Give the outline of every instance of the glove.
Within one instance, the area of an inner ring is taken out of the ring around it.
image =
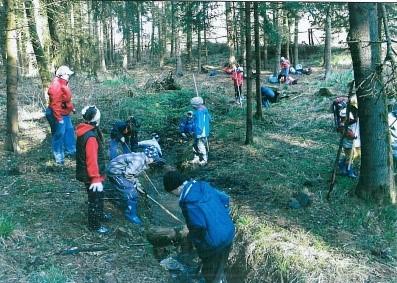
[[[102,192],[103,190],[103,184],[100,182],[96,183],[92,183],[89,188],[89,190],[92,190],[94,192]]]
[[[125,143],[125,137],[121,137],[120,140],[122,143]]]
[[[63,119],[57,122],[60,124],[64,124],[64,120]]]
[[[187,135],[184,133],[181,134],[183,138],[187,138]]]
[[[133,174],[125,173],[124,175],[126,179],[131,180],[135,180],[135,175]]]
[[[75,113],[76,115],[76,109],[74,107],[72,111],[74,115]]]

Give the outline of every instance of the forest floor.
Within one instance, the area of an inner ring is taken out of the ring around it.
[[[209,164],[204,167],[188,167],[185,162],[192,158],[190,143],[181,143],[177,130],[179,119],[189,108],[189,101],[195,94],[193,79],[190,72],[178,80],[182,88],[174,91],[144,89],[146,83],[167,72],[148,67],[142,67],[127,74],[114,74],[98,82],[79,76],[72,78],[70,83],[78,113],[86,104],[96,104],[102,111],[101,126],[107,140],[112,121],[134,115],[142,122],[140,139],[147,139],[153,131],[160,134],[163,151],[169,165],[183,170],[188,176],[207,180],[231,195],[233,202],[233,214],[238,230],[230,259],[228,271],[230,282],[341,282],[397,282],[397,217],[395,208],[366,203],[354,196],[355,180],[339,176],[329,203],[325,198],[339,139],[333,128],[333,117],[329,110],[333,97],[321,97],[315,94],[320,87],[328,86],[335,95],[345,94],[349,71],[341,70],[327,83],[320,80],[321,74],[316,70],[313,75],[300,77],[297,85],[283,88],[283,95],[290,95],[263,112],[264,120],[254,120],[254,145],[244,145],[245,135],[246,109],[235,105],[231,79],[222,73],[210,78],[207,74],[196,74],[198,89],[213,116],[213,132],[210,142]],[[19,81],[19,107],[21,153],[17,155],[0,150],[0,282],[175,282],[161,266],[145,236],[147,230],[151,225],[172,226],[179,225],[154,205],[141,198],[139,210],[145,224],[141,228],[127,222],[120,211],[109,200],[105,203],[107,210],[113,213],[113,220],[108,224],[112,231],[110,235],[100,236],[87,230],[86,215],[86,195],[81,184],[75,180],[74,160],[67,160],[63,169],[54,165],[51,154],[49,128],[38,103],[38,80],[27,78]],[[161,194],[155,193],[146,180],[142,179],[143,186],[156,198],[180,216],[176,200],[162,191],[162,169],[147,171]],[[6,97],[4,83],[0,88],[0,146],[4,145],[6,133]],[[305,192],[313,201],[307,208],[291,209],[287,204],[296,192]],[[174,254],[177,250],[170,246],[164,254]],[[81,121],[79,115],[73,115],[74,125]],[[69,252],[71,247],[77,247],[82,251],[78,253]]]

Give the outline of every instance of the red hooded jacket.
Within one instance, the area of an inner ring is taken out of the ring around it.
[[[48,90],[49,102],[49,108],[51,108],[54,116],[57,121],[62,121],[62,115],[69,115],[73,111],[74,107],[73,103],[71,102],[72,94],[67,81],[56,76],[52,81],[50,85]]]
[[[86,163],[87,173],[90,179],[91,183],[96,183],[104,181],[105,176],[101,176],[99,167],[98,156],[98,150],[99,146],[97,141],[95,137],[90,137],[87,141],[85,146],[86,158]],[[95,127],[86,123],[82,123],[76,126],[76,133],[77,137],[81,137],[87,132],[93,129]]]

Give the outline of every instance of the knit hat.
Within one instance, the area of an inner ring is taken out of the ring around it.
[[[144,148],[144,153],[148,158],[152,158],[153,159],[155,163],[161,164],[165,164],[165,160],[162,158],[161,157],[156,147],[152,145],[151,145]]]
[[[182,175],[177,171],[170,171],[166,172],[163,178],[163,182],[165,191],[170,192],[176,189],[183,184],[184,180],[185,181]]]
[[[198,96],[195,97],[190,100],[191,104],[193,107],[197,107],[203,104],[203,98]]]

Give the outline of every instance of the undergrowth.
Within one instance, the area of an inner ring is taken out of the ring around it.
[[[9,237],[12,233],[14,229],[14,224],[11,218],[8,216],[1,214],[0,215],[0,236],[1,238],[5,238]]]

